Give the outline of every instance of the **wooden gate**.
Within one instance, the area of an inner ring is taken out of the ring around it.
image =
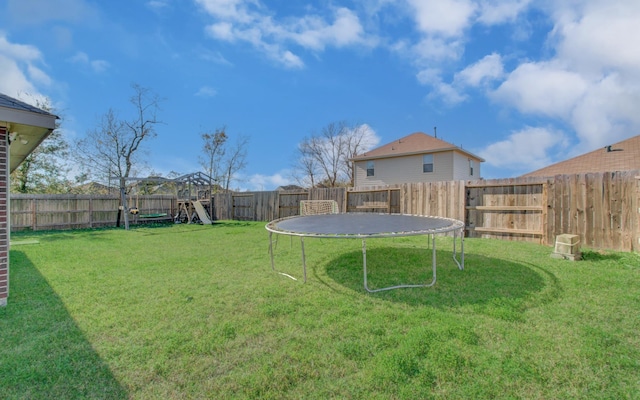
[[[247,194],[243,195],[235,194],[232,197],[232,214],[234,220],[247,220],[251,221],[255,220],[255,209],[254,204],[255,200],[253,194]]]
[[[547,185],[544,181],[540,183],[518,182],[511,182],[507,183],[470,183],[466,185],[466,216],[468,237],[488,237],[513,240],[537,241],[541,243],[547,243],[546,231],[547,215]]]
[[[301,200],[307,200],[309,196],[309,193],[305,191],[306,192],[283,192],[279,193],[278,202],[277,218],[281,218],[298,215],[299,213],[299,205]]]

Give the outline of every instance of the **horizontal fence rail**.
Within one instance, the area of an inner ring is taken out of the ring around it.
[[[548,178],[520,178],[493,180],[412,183],[380,187],[332,188],[286,191],[219,193],[212,196],[212,205],[205,205],[213,220],[238,220],[267,221],[299,214],[300,200],[335,200],[341,212],[397,213],[446,217],[465,221],[467,237],[495,238],[506,240],[531,241],[552,246],[558,234],[574,234],[580,236],[581,245],[592,248],[631,251],[640,251],[640,171],[623,172],[570,175],[560,175]],[[35,230],[93,228],[117,225],[121,200],[116,196],[68,195],[35,195],[11,194],[11,230]],[[128,199],[128,206],[137,210],[137,214],[129,214],[129,223],[138,224],[153,221],[172,221],[178,212],[178,201],[175,196],[161,195],[141,196]]]

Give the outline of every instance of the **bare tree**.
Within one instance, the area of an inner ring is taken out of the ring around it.
[[[221,174],[220,172],[222,159],[226,150],[226,145],[228,137],[226,133],[226,127],[225,126],[216,129],[213,133],[204,133],[200,135],[204,143],[202,150],[205,156],[200,158],[201,165],[205,171],[211,178],[217,182],[220,181]],[[212,189],[212,182],[210,182],[210,194]]]
[[[225,190],[229,190],[232,182],[236,179],[236,174],[246,167],[247,147],[250,139],[246,136],[239,136],[236,141],[233,147],[228,149],[227,155],[224,161],[224,168],[223,185]]]
[[[161,122],[157,118],[160,100],[156,93],[149,89],[136,84],[132,84],[133,94],[129,100],[135,110],[131,119],[120,119],[115,110],[109,109],[100,119],[96,128],[87,132],[86,137],[78,142],[76,154],[81,164],[99,178],[109,181],[114,176],[119,182],[123,208],[126,208],[126,180],[130,175],[133,169],[140,166],[143,161],[140,156],[143,142],[156,136],[155,126]],[[128,230],[128,219],[125,213],[125,225]],[[120,211],[117,219],[120,220]]]
[[[378,144],[379,140],[369,125],[365,124],[362,124],[349,127],[343,132],[344,141],[342,163],[343,171],[347,176],[349,180],[349,185],[353,186],[355,178],[354,164],[350,160],[354,157],[367,151],[374,147]]]
[[[316,182],[314,175],[320,175],[320,181],[331,187],[354,183],[353,168],[350,159],[357,154],[365,151],[377,143],[377,138],[369,126],[365,124],[351,127],[344,122],[333,122],[322,128],[321,132],[303,140],[299,145],[297,165],[301,166],[306,180]]]
[[[306,142],[309,139],[306,139],[298,145],[296,158],[293,167],[292,177],[300,186],[313,188],[316,184],[316,176],[320,174],[317,162],[313,155],[309,153],[309,147]]]

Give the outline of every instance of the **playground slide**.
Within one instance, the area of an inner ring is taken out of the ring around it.
[[[200,201],[194,201],[193,204],[196,211],[200,220],[203,224],[212,224],[212,222],[207,212],[204,208]]]

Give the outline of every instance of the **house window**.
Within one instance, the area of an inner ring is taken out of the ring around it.
[[[367,176],[374,176],[374,161],[367,161]]]
[[[428,155],[423,155],[423,172],[426,173],[432,173],[434,170],[433,159],[433,155],[431,154],[426,154]]]
[[[470,173],[469,171],[470,176],[473,176],[474,174],[474,161],[470,159],[469,160],[469,169]]]

